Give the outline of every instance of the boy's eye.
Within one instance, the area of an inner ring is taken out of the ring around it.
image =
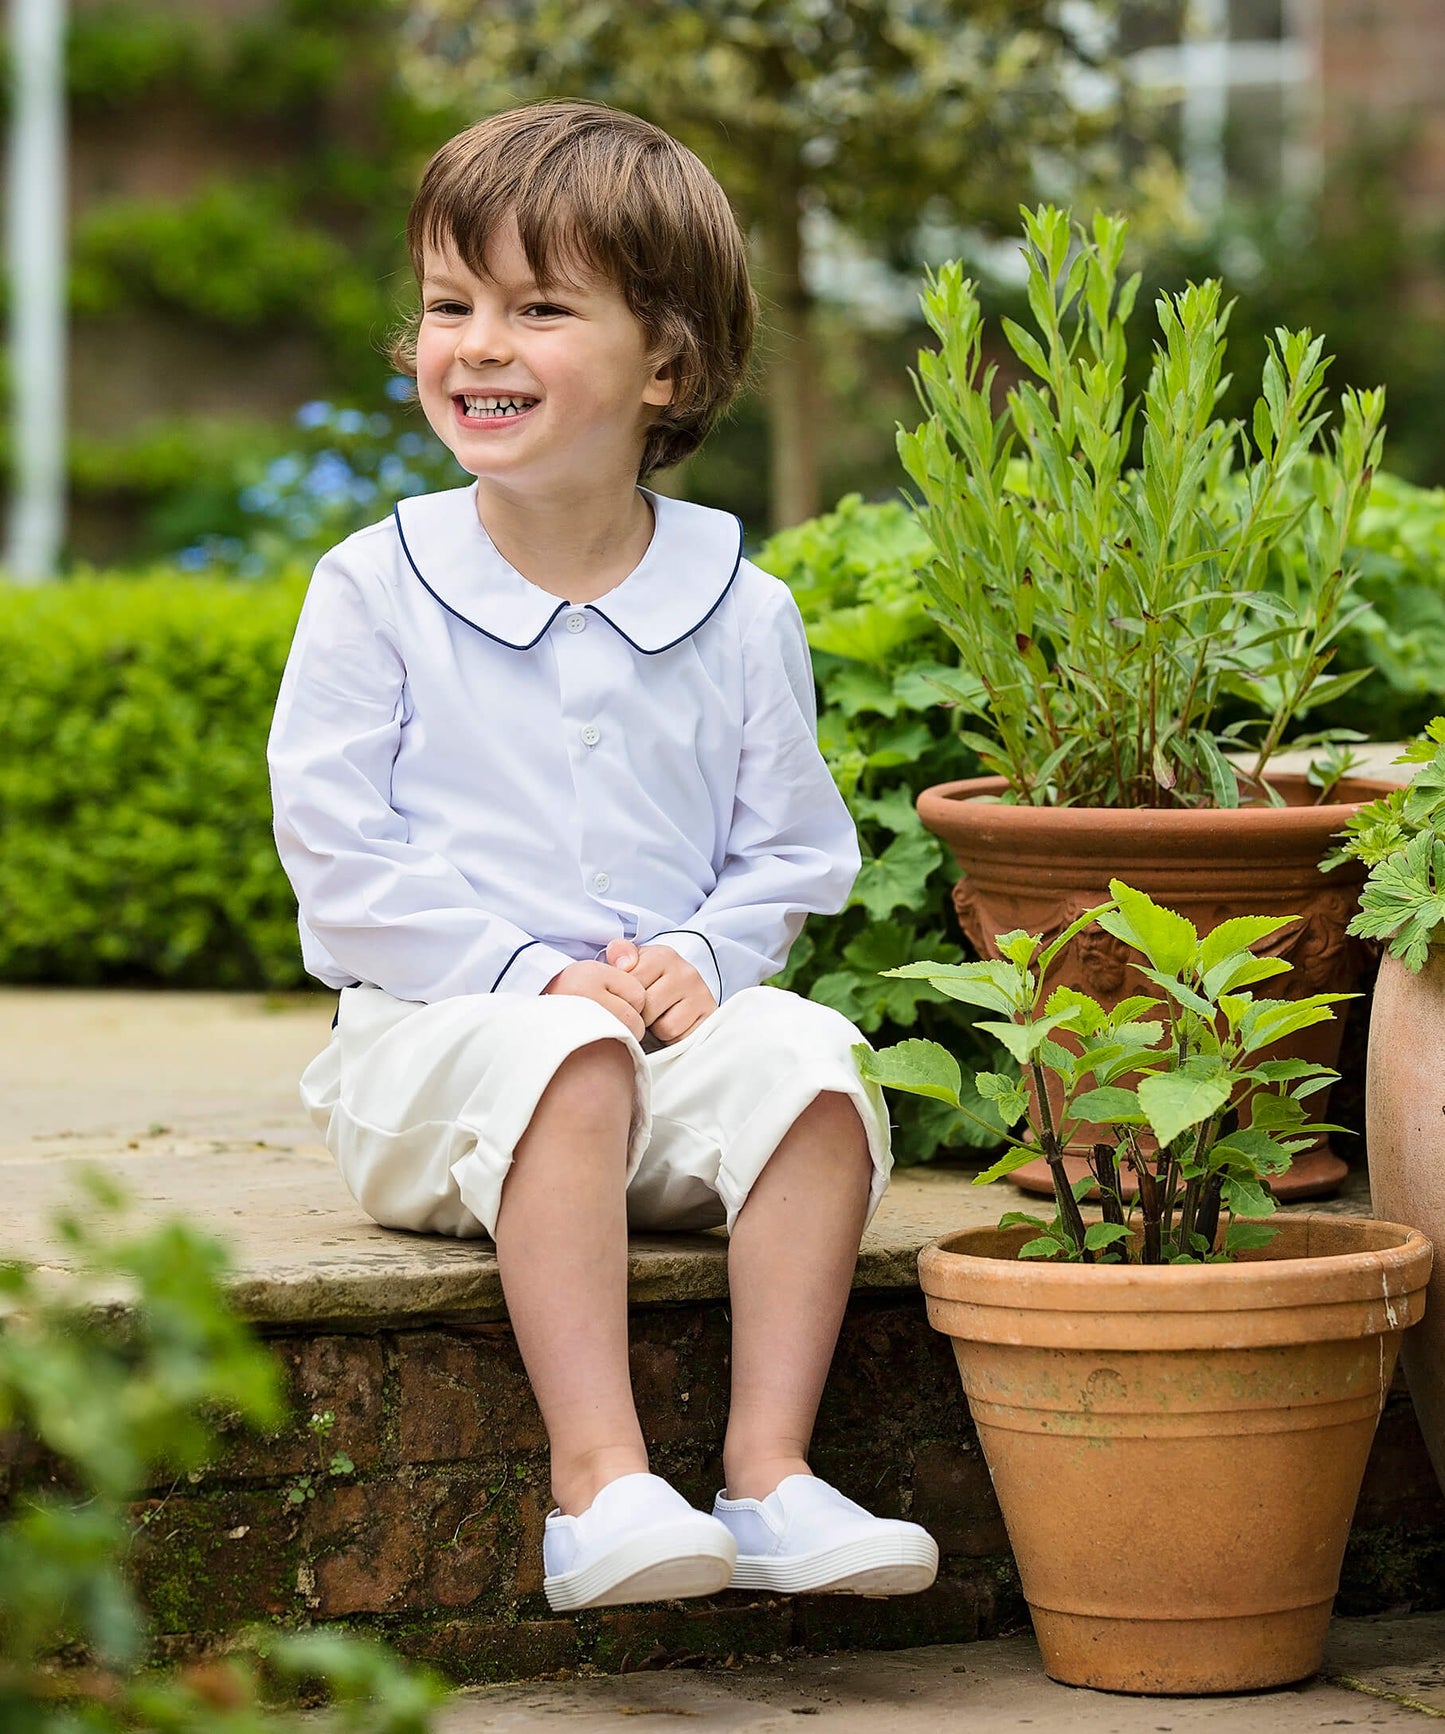
[[[454,301],[441,301],[428,304],[426,308],[427,312],[443,316],[463,316],[469,311],[465,305]]]
[[[537,317],[553,317],[564,316],[568,310],[555,304],[541,302],[528,305],[525,311],[530,315]]]

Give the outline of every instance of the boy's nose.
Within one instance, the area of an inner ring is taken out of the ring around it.
[[[458,359],[472,366],[480,366],[492,362],[504,361],[510,358],[510,346],[504,322],[491,317],[481,318],[473,317],[460,328],[457,337],[456,352]]]

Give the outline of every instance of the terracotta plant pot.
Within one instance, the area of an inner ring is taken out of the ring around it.
[[[1303,1679],[1318,1669],[1354,1504],[1403,1331],[1423,1313],[1432,1247],[1420,1232],[1387,1222],[1306,1214],[1286,1221],[1265,1253],[1228,1265],[1086,1267],[1014,1259],[1027,1230],[966,1230],[925,1247],[918,1262],[931,1325],[950,1337],[1020,1572],[1048,1675],[1066,1683],[1128,1693],[1189,1694],[1251,1690]]]
[[[1366,1074],[1367,1143],[1373,1208],[1389,1217],[1414,1224],[1437,1244],[1445,1244],[1445,949],[1436,947],[1418,975],[1387,955],[1382,962],[1372,1006]],[[1440,1483],[1445,1489],[1445,1271],[1432,1277],[1426,1322],[1405,1342],[1402,1358],[1418,1420]]]
[[[1019,928],[1051,939],[1081,912],[1108,899],[1108,880],[1118,877],[1193,921],[1201,934],[1237,914],[1297,915],[1303,917],[1257,950],[1286,957],[1294,972],[1266,985],[1271,994],[1300,995],[1357,990],[1372,962],[1369,949],[1345,935],[1365,873],[1361,863],[1348,862],[1325,876],[1318,866],[1356,805],[1390,792],[1394,783],[1348,778],[1322,806],[1303,776],[1280,776],[1274,781],[1287,806],[1231,809],[1145,809],[1051,808],[1003,804],[1003,779],[978,777],[922,791],[916,806],[924,826],[949,846],[963,875],[953,892],[960,923],[981,956],[996,956],[994,936]],[[1128,950],[1095,926],[1070,947],[1055,977],[1109,1006],[1148,987],[1128,966]],[[1322,1196],[1335,1189],[1348,1170],[1323,1138],[1274,1183],[1275,1196],[1286,1199]],[[1339,1019],[1303,1032],[1276,1052],[1333,1066],[1338,1056],[1344,1021]],[[1043,1161],[1010,1177],[1030,1191],[1053,1191]],[[1073,1179],[1088,1171],[1081,1155],[1092,1139],[1085,1133],[1068,1165]],[[1310,1099],[1317,1118],[1327,1118],[1326,1098]]]

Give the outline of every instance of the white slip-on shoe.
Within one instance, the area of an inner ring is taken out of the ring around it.
[[[787,1477],[762,1501],[715,1498],[714,1516],[726,1525],[738,1544],[738,1557],[731,1579],[731,1587],[764,1589],[785,1593],[820,1592],[883,1596],[912,1593],[928,1588],[937,1576],[938,1545],[920,1525],[901,1520],[877,1518],[817,1477],[799,1474]]]
[[[712,1594],[729,1584],[737,1547],[726,1525],[694,1508],[664,1480],[647,1472],[626,1475],[604,1486],[584,1513],[574,1518],[555,1511],[547,1516],[544,1529],[544,1593],[551,1608],[556,1611]]]

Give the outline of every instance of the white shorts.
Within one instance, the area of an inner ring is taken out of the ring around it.
[[[628,1221],[632,1228],[692,1230],[733,1223],[758,1175],[791,1126],[819,1093],[838,1092],[853,1100],[865,1128],[873,1163],[869,1217],[886,1189],[891,1163],[888,1117],[880,1089],[860,1079],[851,1050],[860,1033],[842,1014],[788,992],[760,986],[735,995],[679,1042],[647,1055],[613,1015],[592,1000],[571,996],[473,995],[424,1004],[398,1000],[373,987],[343,989],[333,1040],[302,1074],[301,1095],[361,1209],[382,1225],[470,1238],[493,1232],[512,1155],[555,1071],[571,1053],[602,1038],[622,1041],[634,1059],[635,1084],[627,1169]]]

